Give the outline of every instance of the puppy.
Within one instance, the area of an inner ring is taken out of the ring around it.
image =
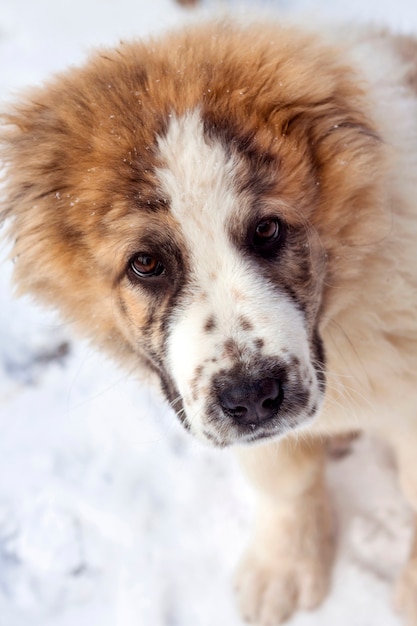
[[[237,573],[237,595],[242,617],[261,626],[281,623],[298,608],[316,607],[327,593],[332,555],[332,523],[323,475],[325,437],[364,429],[389,440],[397,457],[401,484],[411,506],[417,509],[417,415],[415,398],[417,386],[417,41],[383,32],[347,29],[326,34],[275,24],[234,25],[226,22],[200,25],[145,43],[133,43],[97,53],[83,68],[70,70],[29,95],[3,115],[2,151],[5,179],[3,218],[7,218],[10,238],[14,241],[15,277],[20,289],[53,306],[97,344],[129,368],[150,372],[185,428],[202,441],[220,447],[235,446],[246,473],[259,492],[258,514],[252,543]],[[408,625],[417,626],[417,538],[395,595]]]

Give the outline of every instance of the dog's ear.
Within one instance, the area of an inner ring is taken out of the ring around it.
[[[2,218],[9,217],[19,221],[28,211],[36,217],[36,209],[38,200],[46,197],[52,191],[51,184],[57,173],[58,157],[54,165],[51,161],[51,149],[49,145],[55,133],[53,128],[56,122],[53,110],[40,103],[33,103],[28,100],[25,104],[17,105],[10,111],[1,116],[0,152],[5,190],[2,208]],[[52,186],[57,186],[55,179]]]
[[[353,293],[371,251],[380,247],[392,231],[391,196],[389,171],[393,158],[392,151],[369,114],[366,104],[362,107],[336,101],[319,109],[315,122],[306,131],[309,138],[311,161],[315,170],[318,202],[310,218],[310,224],[318,235],[326,255],[327,275],[323,295],[323,309],[328,317],[335,315],[343,300],[339,293],[349,294]]]
[[[55,257],[63,229],[68,227],[65,214],[66,204],[63,200],[68,188],[68,176],[69,160],[75,158],[76,146],[76,134],[68,128],[68,123],[61,117],[55,94],[50,95],[40,90],[13,107],[1,117],[0,148],[0,158],[2,165],[2,199],[1,218],[6,221],[7,233],[14,245],[12,253],[16,260],[16,276],[20,285],[24,289],[36,290],[37,283],[45,281],[49,268],[54,262],[49,256],[53,249]],[[64,258],[68,256],[68,252],[62,251]]]
[[[88,245],[86,232],[92,224],[94,209],[94,192],[88,192],[89,113],[76,105],[60,87],[62,83],[58,80],[49,85],[31,92],[2,115],[0,135],[0,158],[2,165],[1,218],[5,225],[4,231],[12,244],[12,255],[14,262],[14,285],[20,293],[29,293],[38,300],[56,308],[70,321],[81,321],[80,327],[85,327],[92,314],[94,300],[110,298],[110,290],[103,280],[92,283],[92,276],[97,274],[97,263]]]

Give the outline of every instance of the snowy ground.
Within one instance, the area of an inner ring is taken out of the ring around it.
[[[25,299],[12,300],[9,263],[1,261],[0,272],[0,626],[239,626],[228,580],[250,529],[250,495],[229,453],[220,453],[200,446],[183,433],[168,410],[146,390],[80,342],[50,314],[36,308]],[[390,585],[406,555],[410,529],[410,514],[398,493],[393,465],[388,453],[368,440],[359,440],[350,456],[330,463],[329,480],[335,498],[340,537],[332,594],[316,613],[296,615],[291,626],[394,626],[400,624],[390,605]],[[0,15],[0,98],[7,99],[15,88],[41,81],[48,73],[80,61],[91,46],[116,42],[122,38],[154,32],[189,19],[189,14],[167,0],[74,0],[65,4],[51,0],[2,0]],[[417,4],[412,0],[305,0],[277,0],[276,5],[289,14],[302,9],[329,17],[376,19],[402,30],[417,32]]]

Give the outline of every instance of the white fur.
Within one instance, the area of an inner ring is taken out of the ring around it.
[[[222,354],[226,340],[233,339],[241,351],[241,361],[249,364],[255,354],[254,339],[263,339],[265,343],[264,356],[281,356],[284,350],[298,357],[312,379],[311,404],[317,402],[319,393],[316,377],[310,361],[309,346],[303,316],[287,295],[268,284],[247,258],[234,247],[228,236],[228,221],[237,214],[244,199],[237,195],[233,178],[238,166],[232,157],[228,158],[219,142],[213,140],[209,146],[204,137],[202,122],[198,111],[193,111],[178,119],[173,117],[166,135],[158,140],[159,152],[165,166],[157,171],[163,192],[170,198],[171,213],[177,221],[184,237],[191,262],[192,276],[187,294],[171,325],[169,337],[169,355],[170,369],[180,393],[194,434],[203,437],[204,415],[211,377],[218,371],[231,366],[230,358]],[[189,391],[197,368],[206,363],[204,374],[198,384],[198,395],[194,399]],[[210,316],[216,317],[216,331],[208,334],[203,327]],[[244,331],[238,323],[242,315],[251,322],[254,330]]]

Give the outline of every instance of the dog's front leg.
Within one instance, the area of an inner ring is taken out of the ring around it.
[[[333,550],[333,525],[324,478],[324,453],[322,444],[318,441],[289,438],[280,442],[248,448],[238,448],[238,454],[244,470],[257,491],[258,507],[253,540],[238,569],[236,580],[238,603],[242,617],[249,622],[263,626],[272,626],[286,620],[296,608],[312,609],[321,602],[328,589]]]

